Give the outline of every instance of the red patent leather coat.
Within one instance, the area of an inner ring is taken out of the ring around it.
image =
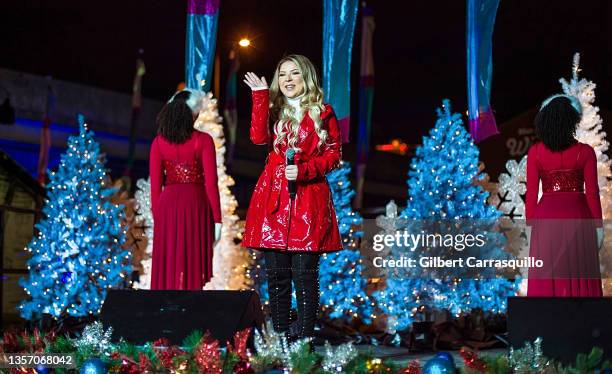
[[[325,174],[337,167],[341,158],[341,137],[336,118],[331,106],[327,105],[321,115],[322,125],[328,132],[327,144],[317,148],[318,139],[312,119],[306,113],[300,125],[298,147],[302,150],[296,153],[294,160],[298,168],[296,184],[296,195],[291,205],[288,190],[288,181],[285,176],[286,161],[285,157],[286,145],[279,146],[280,155],[272,146],[275,136],[269,125],[269,90],[261,90],[252,92],[253,101],[250,137],[253,144],[267,144],[270,150],[265,167],[255,187],[247,214],[243,245],[250,248],[262,248],[298,252],[328,252],[342,249],[342,245],[331,193]]]

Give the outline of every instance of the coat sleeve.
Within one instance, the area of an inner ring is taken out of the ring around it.
[[[298,164],[298,169],[297,182],[307,182],[317,178],[323,177],[338,166],[341,158],[341,136],[337,120],[334,113],[329,109],[331,111],[325,120],[328,128],[328,137],[326,143],[323,147],[321,155],[313,157],[308,160]]]
[[[151,205],[152,213],[154,214],[157,206],[157,202],[162,190],[163,177],[162,162],[162,157],[159,148],[158,138],[155,138],[151,146],[149,163],[151,195]]]
[[[536,144],[529,149],[527,161],[526,190],[526,196],[525,211],[526,219],[529,220],[533,219],[538,200],[540,178],[537,163],[537,149],[538,145]]]
[[[587,159],[583,170],[585,182],[585,193],[588,205],[593,219],[597,220],[597,226],[602,228],[602,212],[599,191],[597,171],[597,161],[595,152],[591,146],[583,146],[586,154]]]
[[[250,139],[254,144],[259,145],[268,144],[270,140],[270,136],[268,124],[269,122],[269,92],[268,88],[263,90],[258,90],[252,91],[252,111],[250,133]]]
[[[202,154],[201,155],[203,167],[203,171],[207,196],[212,209],[213,217],[215,223],[222,223],[222,220],[220,204],[220,197],[218,185],[218,173],[216,159],[216,151],[214,141],[210,135],[205,133],[201,133],[203,140]]]

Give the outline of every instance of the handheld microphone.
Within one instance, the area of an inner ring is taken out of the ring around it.
[[[295,150],[291,148],[288,148],[286,152],[286,164],[287,166],[294,165],[294,162]],[[288,190],[290,198],[290,199],[294,199],[296,194],[296,189],[295,182],[293,181],[288,181]]]

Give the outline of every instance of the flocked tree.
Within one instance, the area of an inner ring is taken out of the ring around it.
[[[82,316],[99,313],[108,289],[125,285],[131,270],[129,252],[121,248],[126,234],[121,224],[123,208],[109,201],[114,190],[104,185],[105,176],[104,161],[92,132],[87,129],[83,116],[79,115],[80,134],[69,138],[67,151],[63,154],[57,172],[51,173],[42,219],[37,225],[38,234],[26,248],[31,254],[28,264],[29,276],[21,279],[20,283],[30,298],[19,305],[21,316],[27,319],[37,318],[42,314],[49,314],[56,318],[67,316]]]
[[[143,256],[141,256],[140,264],[141,269],[138,281],[133,284],[134,288],[139,289],[150,289],[152,264],[153,236],[154,224],[151,206],[151,197],[150,178],[145,179],[139,179],[137,182],[137,189],[135,193],[136,207],[136,221],[144,227],[144,238],[146,245]]]
[[[332,318],[358,318],[365,322],[370,322],[374,312],[372,301],[366,292],[367,279],[363,276],[364,267],[362,257],[359,248],[359,238],[364,234],[358,229],[362,222],[362,217],[351,209],[351,201],[355,193],[351,186],[349,176],[351,169],[349,163],[341,161],[340,166],[328,174],[327,178],[332,194],[333,201],[344,249],[340,251],[321,255],[320,263],[320,299],[323,309],[329,311]]]
[[[220,240],[215,244],[213,260],[213,277],[204,289],[231,290],[237,290],[249,288],[252,282],[247,271],[251,265],[252,258],[248,251],[237,242],[241,237],[241,231],[238,222],[239,218],[235,212],[238,204],[236,199],[230,189],[235,183],[231,176],[226,173],[225,158],[226,149],[223,128],[217,106],[217,100],[213,98],[212,93],[204,95],[200,112],[194,127],[199,131],[205,132],[211,135],[214,141],[216,150],[218,179],[223,226]]]
[[[600,199],[606,232],[602,262],[604,264],[603,275],[610,278],[604,279],[604,292],[608,295],[612,295],[612,269],[609,265],[612,261],[612,235],[610,235],[612,228],[612,162],[606,152],[610,146],[606,138],[607,134],[603,130],[602,119],[599,113],[599,108],[594,105],[596,83],[579,77],[580,67],[579,68],[580,53],[575,53],[573,61],[572,80],[559,79],[564,93],[577,97],[582,105],[582,116],[576,131],[576,137],[578,141],[590,145],[595,150],[597,161],[598,182],[600,191]]]
[[[477,182],[479,177],[478,160],[479,152],[463,125],[460,115],[451,113],[449,101],[445,99],[442,110],[438,110],[438,119],[435,126],[417,150],[410,166],[408,184],[409,203],[400,216],[408,220],[407,231],[414,232],[435,227],[440,231],[454,226],[444,222],[460,222],[464,230],[477,229],[486,234],[486,244],[481,247],[466,248],[461,256],[475,255],[479,258],[509,259],[510,254],[503,250],[505,238],[492,227],[501,213],[487,203],[488,195]],[[516,293],[516,284],[492,273],[480,275],[482,279],[462,278],[465,268],[423,275],[422,268],[416,267],[388,277],[386,289],[374,293],[379,308],[388,315],[393,324],[389,330],[400,330],[409,327],[412,322],[419,318],[418,314],[424,307],[447,310],[456,315],[477,308],[492,312],[501,312],[506,309],[507,297]],[[410,252],[406,247],[395,247],[391,250],[396,257],[435,256],[444,257],[455,252],[439,245]]]

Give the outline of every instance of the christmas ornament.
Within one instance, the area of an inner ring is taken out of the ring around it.
[[[446,360],[453,364],[454,366],[454,359],[452,355],[448,352],[438,352],[435,357],[441,358]]]
[[[106,374],[106,366],[103,361],[98,358],[91,358],[86,360],[81,367],[80,372],[82,374]]]
[[[51,374],[53,371],[53,369],[40,366],[36,368],[36,373],[39,374]]]
[[[448,360],[444,358],[438,357],[436,356],[427,361],[423,368],[422,374],[455,374],[456,370],[454,364]]]

